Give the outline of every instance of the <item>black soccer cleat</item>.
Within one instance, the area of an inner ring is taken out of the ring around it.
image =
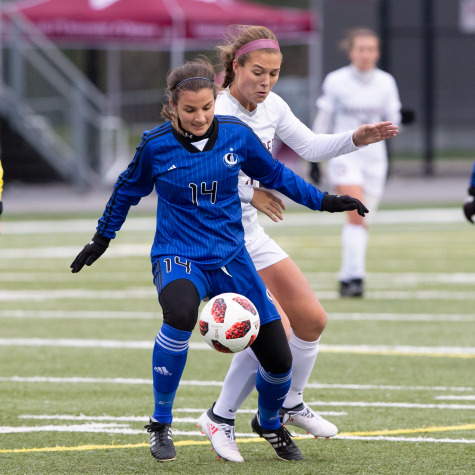
[[[150,424],[145,426],[145,427],[150,434],[150,451],[152,456],[157,460],[161,462],[171,461],[176,459],[176,452],[172,438],[171,423],[161,423],[150,417]]]
[[[259,420],[259,415],[257,412],[251,422],[252,430],[261,437],[268,441],[274,449],[278,458],[287,461],[299,461],[303,460],[302,454],[297,446],[293,441],[289,433],[285,427],[281,425],[279,429],[273,430],[268,430],[261,427]]]
[[[363,279],[357,278],[359,279],[352,279],[348,281],[340,281],[340,297],[362,297],[364,293],[364,283]]]

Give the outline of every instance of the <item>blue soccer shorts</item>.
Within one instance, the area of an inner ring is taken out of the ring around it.
[[[264,283],[258,273],[244,245],[235,258],[222,268],[207,270],[202,270],[195,264],[188,261],[185,257],[172,255],[161,256],[153,261],[154,282],[159,296],[167,284],[178,279],[186,279],[192,282],[197,289],[201,300],[207,297],[212,298],[217,295],[229,292],[238,293],[248,298],[257,308],[262,325],[281,318]]]

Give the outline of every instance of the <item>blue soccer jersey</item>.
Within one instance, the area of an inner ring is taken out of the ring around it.
[[[134,158],[126,170],[120,175],[97,229],[100,235],[113,239],[124,222],[131,205],[137,205],[141,198],[150,194],[154,187],[158,195],[157,228],[151,253],[152,261],[163,255],[182,255],[202,269],[215,269],[224,266],[236,256],[244,244],[244,233],[241,221],[241,206],[238,194],[238,175],[240,168],[250,177],[261,182],[267,188],[278,190],[293,200],[314,210],[321,210],[322,192],[305,181],[272,157],[249,127],[237,118],[229,116],[215,116],[213,130],[203,150],[199,150],[175,130],[169,122],[151,131],[145,132]]]

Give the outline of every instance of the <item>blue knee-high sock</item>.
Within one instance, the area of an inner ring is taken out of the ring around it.
[[[172,409],[175,396],[186,362],[191,332],[183,331],[175,329],[164,323],[156,338],[153,353],[153,387],[155,407],[153,418],[160,422],[172,423]]]
[[[286,396],[289,391],[291,383],[291,370],[283,374],[273,374],[266,372],[260,365],[256,379],[256,388],[259,394],[258,401],[258,407],[260,418],[260,424],[264,429],[273,430],[280,428],[279,411],[282,406]]]

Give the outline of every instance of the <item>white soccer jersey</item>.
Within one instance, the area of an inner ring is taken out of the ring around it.
[[[294,115],[285,101],[277,95],[271,92],[263,103],[259,104],[252,112],[247,111],[230,93],[229,88],[217,96],[215,115],[227,115],[237,117],[251,127],[271,154],[272,153],[275,136],[285,143],[303,158],[307,160],[316,162],[330,159],[337,156],[359,150],[352,142],[353,129],[340,134],[326,135],[316,135],[299,120]],[[257,211],[252,205],[242,202],[242,220],[245,232],[246,241],[252,240],[257,234],[259,227],[257,220]],[[258,183],[251,183],[251,179],[241,172],[239,178],[240,185],[251,184],[258,187]]]
[[[357,128],[364,124],[372,124],[384,121],[392,121],[394,125],[399,125],[401,104],[396,83],[391,75],[379,69],[375,69],[367,72],[359,70],[351,65],[339,69],[327,75],[322,86],[323,95],[316,101],[319,112],[313,129],[317,133],[334,133]],[[361,159],[369,161],[387,159],[386,144],[382,141],[371,145],[353,155],[352,159]]]

